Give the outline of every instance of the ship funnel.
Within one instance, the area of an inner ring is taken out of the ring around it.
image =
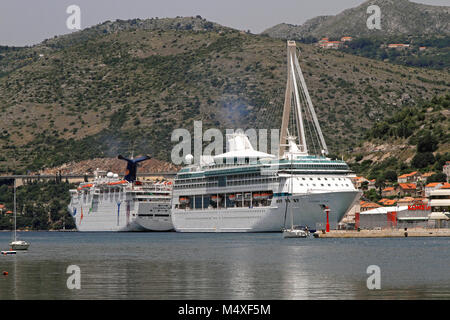
[[[126,180],[130,182],[132,182],[136,181],[137,167],[139,162],[141,162],[149,159],[152,157],[148,156],[148,155],[133,159],[129,159],[122,156],[122,155],[118,155],[118,159],[127,161],[127,165],[126,172],[124,178]]]

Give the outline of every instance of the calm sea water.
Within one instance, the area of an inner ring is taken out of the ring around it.
[[[9,275],[0,275],[0,299],[269,299],[450,299],[450,240],[446,238],[351,239],[282,239],[281,234],[190,234],[168,233],[127,233],[23,232],[18,237],[31,243],[30,249],[15,256],[0,256],[0,272],[7,271]],[[366,272],[369,265],[378,265],[381,270],[381,290],[368,290],[366,283],[369,276]],[[69,276],[66,272],[69,265],[78,265],[81,271],[81,290],[69,290],[66,283]],[[11,234],[0,231],[0,249],[7,249]]]

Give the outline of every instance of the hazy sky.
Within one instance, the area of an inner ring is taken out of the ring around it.
[[[81,29],[109,20],[139,18],[189,16],[200,15],[208,20],[227,26],[243,30],[250,30],[254,33],[258,33],[269,27],[282,22],[294,24],[300,24],[315,16],[336,14],[345,9],[357,6],[366,0],[78,0],[77,0],[0,0],[0,45],[14,45],[18,46],[35,44],[53,36],[74,32],[66,28],[66,21],[69,16],[66,12],[68,5],[78,5],[81,9]],[[415,2],[437,5],[450,5],[450,0],[415,0]]]

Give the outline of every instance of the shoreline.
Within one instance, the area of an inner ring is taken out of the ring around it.
[[[78,230],[76,229],[68,229],[64,230],[16,230],[18,232],[78,232]],[[0,230],[0,232],[9,233],[13,232],[14,230]]]
[[[384,238],[417,237],[450,237],[450,228],[444,228],[439,229],[435,228],[431,229],[418,228],[413,229],[395,229],[373,230],[332,230],[329,232],[317,231],[313,234],[314,238]]]

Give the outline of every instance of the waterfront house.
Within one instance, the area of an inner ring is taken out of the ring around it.
[[[381,207],[382,206],[378,204],[373,202],[360,201],[360,212],[362,212],[370,210]]]

